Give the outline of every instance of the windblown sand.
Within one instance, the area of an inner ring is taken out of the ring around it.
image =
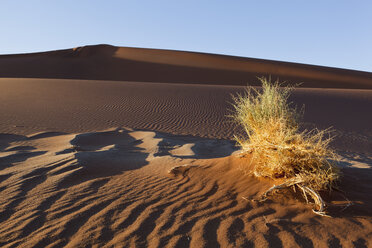
[[[331,146],[340,153],[343,178],[339,185],[340,191],[322,194],[328,205],[329,218],[312,213],[312,205],[305,202],[298,193],[288,192],[276,194],[263,203],[254,200],[274,184],[269,180],[258,180],[249,173],[254,163],[249,157],[241,158],[232,137],[241,130],[226,117],[231,109],[231,94],[244,91],[244,86],[234,85],[186,84],[66,79],[0,78],[0,247],[7,247],[368,247],[372,246],[372,90],[349,87],[321,88],[317,87],[296,89],[291,99],[297,105],[305,104],[305,128],[333,126],[337,137]]]

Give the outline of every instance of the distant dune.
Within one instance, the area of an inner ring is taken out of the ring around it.
[[[293,83],[302,83],[302,87],[322,88],[372,89],[372,73],[359,71],[276,61],[212,54],[154,49],[119,47],[107,45],[95,45],[47,52],[13,55],[0,55],[0,77],[25,78],[87,79],[96,80],[136,81],[149,82],[186,83],[220,84],[237,85],[257,84],[256,76],[270,76],[274,79],[287,80]]]
[[[0,56],[0,247],[196,247],[372,247],[372,73],[282,62],[208,54],[162,50],[118,47],[101,45],[41,53]],[[287,79],[291,83],[304,82],[300,88],[294,90],[290,101],[299,106],[305,105],[304,128],[326,128],[332,126],[336,137],[331,145],[340,156],[339,166],[344,175],[338,189],[329,194],[322,191],[330,218],[316,215],[299,192],[273,195],[265,203],[256,200],[275,183],[271,180],[254,178],[251,169],[256,163],[249,154],[242,159],[232,136],[242,131],[228,117],[231,109],[232,95],[243,92],[247,84],[258,85],[255,77],[265,75]]]

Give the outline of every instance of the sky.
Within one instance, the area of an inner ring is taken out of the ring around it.
[[[138,0],[128,1],[104,0],[0,0],[0,54],[25,53],[69,48],[86,45],[105,44],[120,46],[154,48],[214,53],[327,66],[359,70],[372,72],[372,1],[368,0],[351,1],[337,0],[292,0],[263,0],[259,1],[241,0],[215,0],[211,1],[197,0],[154,0],[150,1]]]

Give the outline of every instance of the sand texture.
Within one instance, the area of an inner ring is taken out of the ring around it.
[[[101,46],[81,48],[36,54],[0,56],[0,170],[0,247],[372,247],[372,73],[207,54]],[[263,203],[255,200],[274,184],[271,180],[253,178],[249,170],[255,163],[249,156],[240,159],[238,148],[232,140],[233,135],[242,131],[227,116],[231,107],[231,95],[243,91],[247,82],[239,80],[274,73],[280,77],[304,81],[303,85],[294,91],[290,100],[300,106],[305,104],[304,128],[324,128],[332,126],[337,137],[331,146],[340,154],[340,165],[343,175],[338,191],[323,194],[330,217],[322,217],[312,212],[313,204],[307,204],[298,192],[288,191],[276,194]]]

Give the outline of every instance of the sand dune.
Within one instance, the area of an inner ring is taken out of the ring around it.
[[[372,89],[371,73],[226,56],[159,50],[94,46],[36,54],[0,56],[0,247],[9,247],[368,247],[372,246],[372,152]],[[274,183],[250,176],[250,167],[255,164],[249,157],[239,158],[239,152],[231,137],[241,131],[227,116],[231,107],[231,95],[243,91],[247,81],[269,73],[284,78],[305,81],[304,85],[294,91],[290,100],[300,106],[305,104],[305,122],[303,128],[326,128],[332,125],[337,136],[332,146],[340,155],[343,178],[339,186],[341,191],[322,195],[328,204],[329,218],[314,214],[308,204],[297,193],[277,194],[265,202],[254,201]]]
[[[330,199],[333,218],[326,218],[314,215],[309,206],[290,197],[278,197],[273,201],[262,203],[246,200],[242,198],[253,199],[272,185],[267,181],[260,181],[244,173],[243,161],[233,154],[236,149],[231,141],[201,139],[188,136],[176,136],[163,133],[119,128],[102,132],[75,134],[44,133],[30,136],[2,136],[1,163],[1,219],[0,242],[3,247],[86,247],[92,245],[99,247],[109,247],[117,245],[124,247],[222,247],[305,246],[309,247],[330,246],[358,247],[371,245],[371,185],[362,183],[358,188],[348,187],[358,180],[371,181],[371,173],[365,174],[370,168],[359,169],[352,166],[357,162],[349,159],[345,169],[347,175],[342,188],[356,204],[343,211],[345,200],[336,194]],[[340,232],[340,228],[347,228],[347,233]],[[179,167],[169,173],[173,166]]]
[[[39,53],[14,55],[0,55],[0,77],[25,78],[52,78],[75,79],[106,80],[154,82],[216,84],[241,85],[255,84],[257,76],[266,76],[270,75],[275,79],[287,80],[293,83],[298,83],[302,82],[304,87],[333,88],[372,89],[372,73],[368,72],[357,71],[309,65],[249,58],[189,52],[154,49],[130,48],[105,45],[81,47],[70,49]]]
[[[244,87],[240,86],[192,85],[186,84],[119,82],[83,80],[24,79],[0,79],[0,110],[1,114],[0,133],[29,134],[35,132],[51,131],[64,132],[87,132],[122,126],[160,131],[176,134],[184,134],[203,137],[225,139],[232,139],[234,134],[239,131],[236,126],[227,116],[231,107],[231,94],[244,91]],[[336,143],[340,147],[358,151],[370,151],[372,147],[371,137],[372,115],[369,114],[372,103],[372,90],[332,89],[313,89],[299,88],[293,94],[292,101],[299,106],[305,105],[305,121],[308,128],[318,127],[323,128],[334,127],[339,138]]]

